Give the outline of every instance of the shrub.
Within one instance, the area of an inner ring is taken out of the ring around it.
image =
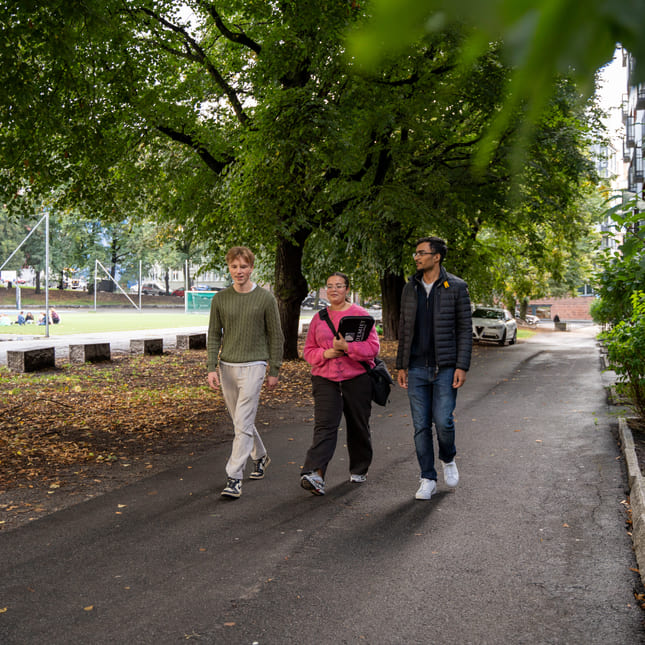
[[[594,322],[601,325],[607,325],[613,322],[613,317],[612,312],[606,301],[601,298],[598,298],[593,301],[590,307],[590,314]]]
[[[629,320],[619,322],[609,331],[602,333],[601,337],[606,343],[609,365],[614,370],[618,377],[616,385],[618,392],[626,397],[629,401],[631,406],[640,417],[645,418],[645,292],[637,291],[631,295],[632,314]]]

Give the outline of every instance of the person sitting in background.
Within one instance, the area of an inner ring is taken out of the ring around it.
[[[17,317],[16,323],[19,325],[24,325],[26,321],[25,319],[24,312],[22,311],[20,311]]]
[[[37,325],[45,325],[46,323],[46,316],[45,312],[41,312],[38,317]]]
[[[6,326],[11,325],[11,321],[8,315],[4,314],[0,314],[0,326]]]
[[[60,316],[53,307],[49,309],[50,313],[50,319],[53,324],[58,324],[60,321]]]
[[[27,324],[32,323],[33,325],[34,321],[34,317],[32,312],[28,311],[25,315],[25,323]]]

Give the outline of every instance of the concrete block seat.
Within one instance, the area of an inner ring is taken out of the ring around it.
[[[130,354],[156,355],[163,354],[163,338],[143,338],[139,339],[130,339]]]
[[[206,333],[194,332],[196,333],[178,334],[176,337],[176,347],[181,350],[190,349],[206,349],[207,336]]]
[[[32,372],[48,368],[55,367],[55,347],[36,347],[34,348],[28,348],[20,350],[7,350],[7,365],[10,370],[21,373]]]
[[[100,362],[111,360],[110,343],[86,343],[82,344],[73,344],[69,346],[69,357],[71,363]]]

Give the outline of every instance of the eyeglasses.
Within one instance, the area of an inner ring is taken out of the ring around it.
[[[333,285],[329,284],[326,285],[326,289],[329,290],[339,290],[347,288],[345,284],[338,283]]]
[[[433,255],[437,254],[437,252],[419,251],[415,251],[413,254],[413,258],[417,257],[418,256]]]

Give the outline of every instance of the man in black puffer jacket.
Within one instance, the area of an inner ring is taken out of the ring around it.
[[[415,446],[421,471],[420,486],[416,494],[417,499],[429,500],[436,489],[437,472],[435,466],[432,424],[434,420],[439,448],[439,459],[443,462],[444,480],[449,487],[456,487],[460,478],[454,459],[456,454],[454,420],[453,412],[456,404],[457,390],[464,384],[472,353],[472,331],[470,299],[466,282],[444,270],[442,264],[447,252],[446,241],[437,237],[424,237],[417,241],[414,256],[417,272],[404,287],[402,294],[398,349],[396,363],[399,385],[408,390],[414,429]]]

